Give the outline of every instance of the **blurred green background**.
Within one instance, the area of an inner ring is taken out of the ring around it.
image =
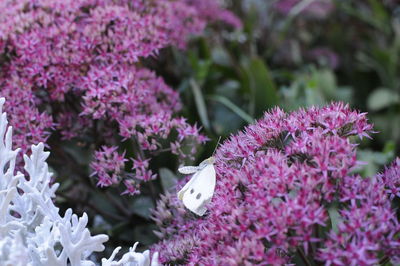
[[[321,0],[281,0],[277,1],[255,0],[227,1],[228,6],[242,19],[243,29],[232,32],[217,26],[208,29],[204,37],[196,40],[186,52],[177,51],[172,49],[164,52],[169,59],[159,69],[161,75],[180,90],[185,109],[184,114],[192,123],[200,121],[206,132],[212,139],[202,158],[211,152],[218,136],[226,137],[261,116],[266,109],[278,106],[288,111],[303,107],[314,105],[320,106],[333,101],[342,101],[357,109],[369,113],[368,117],[374,123],[376,133],[371,140],[363,143],[359,159],[370,163],[363,175],[373,175],[398,154],[400,150],[400,60],[400,4],[396,1],[366,0],[337,1]]]

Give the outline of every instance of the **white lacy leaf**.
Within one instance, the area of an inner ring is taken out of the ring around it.
[[[16,157],[19,150],[12,150],[12,128],[8,126],[7,115],[1,112],[5,99],[0,97],[0,228],[0,265],[11,266],[65,266],[69,265],[76,266],[84,266],[97,265],[88,258],[94,252],[101,252],[106,247],[102,244],[108,240],[108,236],[103,234],[92,236],[87,226],[88,218],[85,212],[80,218],[69,209],[65,213],[63,217],[59,214],[59,210],[54,204],[52,199],[59,185],[51,183],[51,176],[46,161],[50,152],[44,152],[44,144],[32,145],[32,152],[30,156],[24,155],[25,169],[28,177],[19,172],[15,174],[15,167]],[[119,260],[114,260],[120,248],[116,248],[110,258],[102,260],[102,266],[151,266],[158,265],[158,253],[154,254],[151,264],[149,251],[134,253],[137,243]]]
[[[142,253],[136,253],[135,250],[138,244],[138,242],[136,242],[132,248],[130,248],[129,252],[123,255],[121,259],[117,261],[114,261],[115,257],[121,248],[122,247],[117,247],[113,252],[110,258],[108,259],[103,258],[102,261],[102,266],[157,266],[159,265],[158,260],[158,253],[154,253],[152,260],[150,260],[150,253],[148,250]]]

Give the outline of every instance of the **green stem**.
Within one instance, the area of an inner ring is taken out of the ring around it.
[[[384,257],[379,261],[379,265],[383,265],[382,266],[386,264],[390,261],[390,258],[386,256]]]
[[[129,217],[131,216],[131,212],[130,212],[128,207],[124,206],[121,202],[121,201],[116,200],[110,193],[109,191],[105,191],[104,195],[110,200],[110,204],[111,202],[124,216]]]
[[[155,205],[156,205],[156,201],[157,195],[152,181],[149,181],[148,183],[149,185],[151,197],[154,204]],[[135,137],[133,137],[134,141],[134,142],[136,145],[137,150],[139,154],[139,158],[142,160],[144,160],[145,156],[144,151],[142,150],[138,141]]]
[[[301,248],[297,248],[297,251],[299,254],[304,263],[308,266],[312,266],[312,265],[309,260],[308,260],[306,256],[302,250]]]

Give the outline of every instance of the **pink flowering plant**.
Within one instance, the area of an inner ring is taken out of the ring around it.
[[[194,1],[189,0],[169,1],[80,0],[76,1],[53,0],[27,1],[7,1],[0,2],[0,78],[1,94],[9,103],[6,108],[15,131],[15,146],[26,152],[32,143],[45,142],[52,148],[62,143],[79,143],[80,147],[95,151],[91,165],[92,175],[102,187],[125,184],[124,194],[138,194],[141,181],[153,180],[157,175],[151,172],[151,158],[164,151],[172,152],[181,159],[192,158],[196,145],[205,143],[206,138],[199,133],[199,127],[188,123],[179,113],[182,108],[178,93],[165,83],[163,79],[146,66],[146,61],[156,57],[161,49],[172,46],[184,49],[191,35],[200,34],[209,22],[223,21],[234,26],[240,26],[239,20],[228,11],[220,7],[216,0]],[[126,159],[147,162],[132,175],[127,175],[124,170],[133,166]],[[129,148],[118,146],[121,141],[126,143]],[[185,149],[187,145],[195,148]],[[63,152],[57,148],[57,153]]]
[[[400,175],[398,159],[382,173],[372,177],[362,177],[358,173],[364,164],[357,159],[358,140],[371,137],[373,129],[365,114],[353,110],[341,103],[334,103],[321,108],[313,107],[288,113],[276,108],[264,114],[262,118],[239,133],[230,137],[216,151],[217,184],[212,202],[207,206],[209,210],[204,217],[198,217],[185,209],[174,193],[163,195],[152,215],[159,228],[156,233],[162,240],[152,248],[160,253],[161,262],[167,264],[210,265],[282,265],[290,263],[308,265],[323,263],[327,265],[375,265],[389,262],[400,263],[400,225],[393,200],[398,200]]]
[[[0,216],[0,264],[71,265],[142,265],[172,265],[393,265],[400,263],[400,230],[398,209],[400,200],[400,158],[384,168],[399,152],[399,132],[398,58],[400,27],[395,1],[280,0],[276,1],[248,0],[2,0],[0,6],[0,94],[6,101],[2,127],[10,125],[4,141],[7,152],[0,153],[0,160],[4,165],[0,208],[6,215]],[[175,195],[191,177],[180,178],[175,174],[177,166],[192,165],[210,155],[220,135],[224,140],[215,150],[216,189],[204,216],[198,216],[187,209]],[[73,238],[61,236],[83,231],[88,237],[75,246]],[[344,101],[358,109],[371,111],[368,116],[376,125],[375,131],[364,113],[351,109]],[[85,250],[79,247],[91,239],[97,239],[96,247]],[[61,263],[49,263],[49,255]],[[381,125],[389,120],[388,128]]]

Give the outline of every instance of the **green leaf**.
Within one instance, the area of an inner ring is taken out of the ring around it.
[[[368,108],[373,111],[377,111],[391,106],[392,104],[399,103],[400,99],[399,95],[395,92],[388,89],[382,88],[381,88],[372,92],[370,96],[368,97],[367,104]]]
[[[228,54],[226,50],[221,47],[217,47],[213,49],[212,50],[212,61],[216,64],[223,66],[231,67],[232,64]]]
[[[60,184],[59,189],[58,187],[57,192],[61,192],[68,191],[74,184],[75,180],[71,179],[67,179],[63,180]],[[58,199],[58,198],[59,197],[55,198]]]
[[[208,118],[207,110],[203,95],[201,90],[197,82],[193,79],[191,79],[190,82],[190,86],[192,90],[192,92],[194,96],[196,107],[201,121],[204,127],[208,130],[210,129],[210,122]]]
[[[247,70],[247,72],[250,78],[250,86],[253,94],[255,106],[255,116],[257,117],[262,115],[267,109],[275,106],[278,102],[278,98],[276,86],[273,80],[267,67],[261,59],[257,57],[250,60]]]
[[[203,84],[205,80],[208,75],[212,62],[211,60],[199,60],[198,63],[196,71],[196,79],[199,84]]]
[[[133,203],[132,208],[133,213],[134,213],[147,219],[148,218],[150,217],[151,213],[151,209],[155,208],[154,207],[154,204],[151,198],[152,197],[144,196],[138,196]]]
[[[379,30],[386,34],[390,34],[390,25],[387,13],[380,0],[369,0],[370,7],[372,8],[371,12],[364,12],[367,10],[360,9],[352,6],[351,1],[337,1],[339,8],[350,15],[358,19],[362,22],[369,24]]]
[[[310,86],[311,83],[307,82],[306,87],[304,89],[306,104],[307,106],[311,106],[315,105],[320,106],[324,104],[325,103],[325,99],[319,87],[315,86]]]
[[[338,231],[338,224],[340,221],[340,215],[336,206],[330,206],[332,207],[328,208],[328,212],[331,222],[332,230],[337,233]]]
[[[323,70],[313,71],[313,77],[316,82],[318,87],[326,93],[330,97],[334,96],[336,89],[337,89],[336,78],[332,70],[328,69],[321,69]]]
[[[96,206],[101,206],[102,211],[107,213],[115,215],[119,215],[118,211],[115,207],[105,195],[104,191],[100,190],[101,189],[96,189],[96,191],[92,191],[90,198],[92,199]]]
[[[161,182],[164,192],[171,191],[175,186],[177,182],[177,178],[176,176],[170,169],[166,168],[161,168],[159,171]]]
[[[248,123],[250,123],[254,122],[254,120],[250,115],[245,112],[240,108],[232,102],[227,98],[222,96],[217,95],[213,95],[208,97],[210,99],[218,102],[222,104],[228,108],[241,118]]]
[[[83,148],[79,146],[76,142],[77,141],[68,141],[63,144],[61,144],[64,150],[76,160],[76,162],[82,165],[87,165],[91,162],[92,150],[87,148]]]
[[[357,154],[358,156],[358,160],[366,163],[362,170],[361,175],[367,177],[374,176],[383,166],[387,164],[393,159],[395,150],[395,146],[393,141],[387,142],[383,151],[381,152],[368,149],[359,150]]]
[[[233,132],[237,131],[237,129],[243,126],[243,121],[240,119],[238,119],[237,115],[225,106],[223,105],[219,105],[218,108],[214,108],[213,112],[213,116],[212,127],[216,135],[222,136],[226,136],[232,133]]]
[[[370,114],[369,117],[372,122],[373,122],[374,126],[375,129],[379,132],[374,139],[378,139],[382,142],[386,142],[388,140],[399,140],[400,132],[400,113],[398,112],[382,112],[380,113]]]
[[[207,56],[207,59],[202,59],[199,54],[192,52],[188,52],[188,57],[193,73],[193,75],[196,81],[201,87],[208,75],[213,62],[211,58],[208,58],[211,56]]]
[[[391,157],[392,158],[394,157],[396,148],[396,145],[394,141],[387,141],[384,146],[384,148],[382,152],[387,155]]]
[[[133,233],[133,237],[134,238],[128,240],[131,241],[134,239],[135,241],[139,241],[140,245],[147,246],[145,245],[150,245],[156,242],[157,242],[158,239],[153,232],[153,231],[158,229],[157,228],[154,224],[150,224],[148,225],[141,225],[135,226]]]
[[[373,15],[376,22],[381,28],[385,27],[387,28],[388,27],[387,23],[389,22],[389,15],[384,6],[381,0],[370,0],[368,1],[372,9]]]
[[[126,232],[130,232],[129,227],[129,221],[125,221],[115,224],[113,224],[113,227],[107,231],[107,234],[110,236],[116,236],[121,235],[121,239],[124,238],[128,238],[126,239],[132,238],[132,233],[128,233]]]

